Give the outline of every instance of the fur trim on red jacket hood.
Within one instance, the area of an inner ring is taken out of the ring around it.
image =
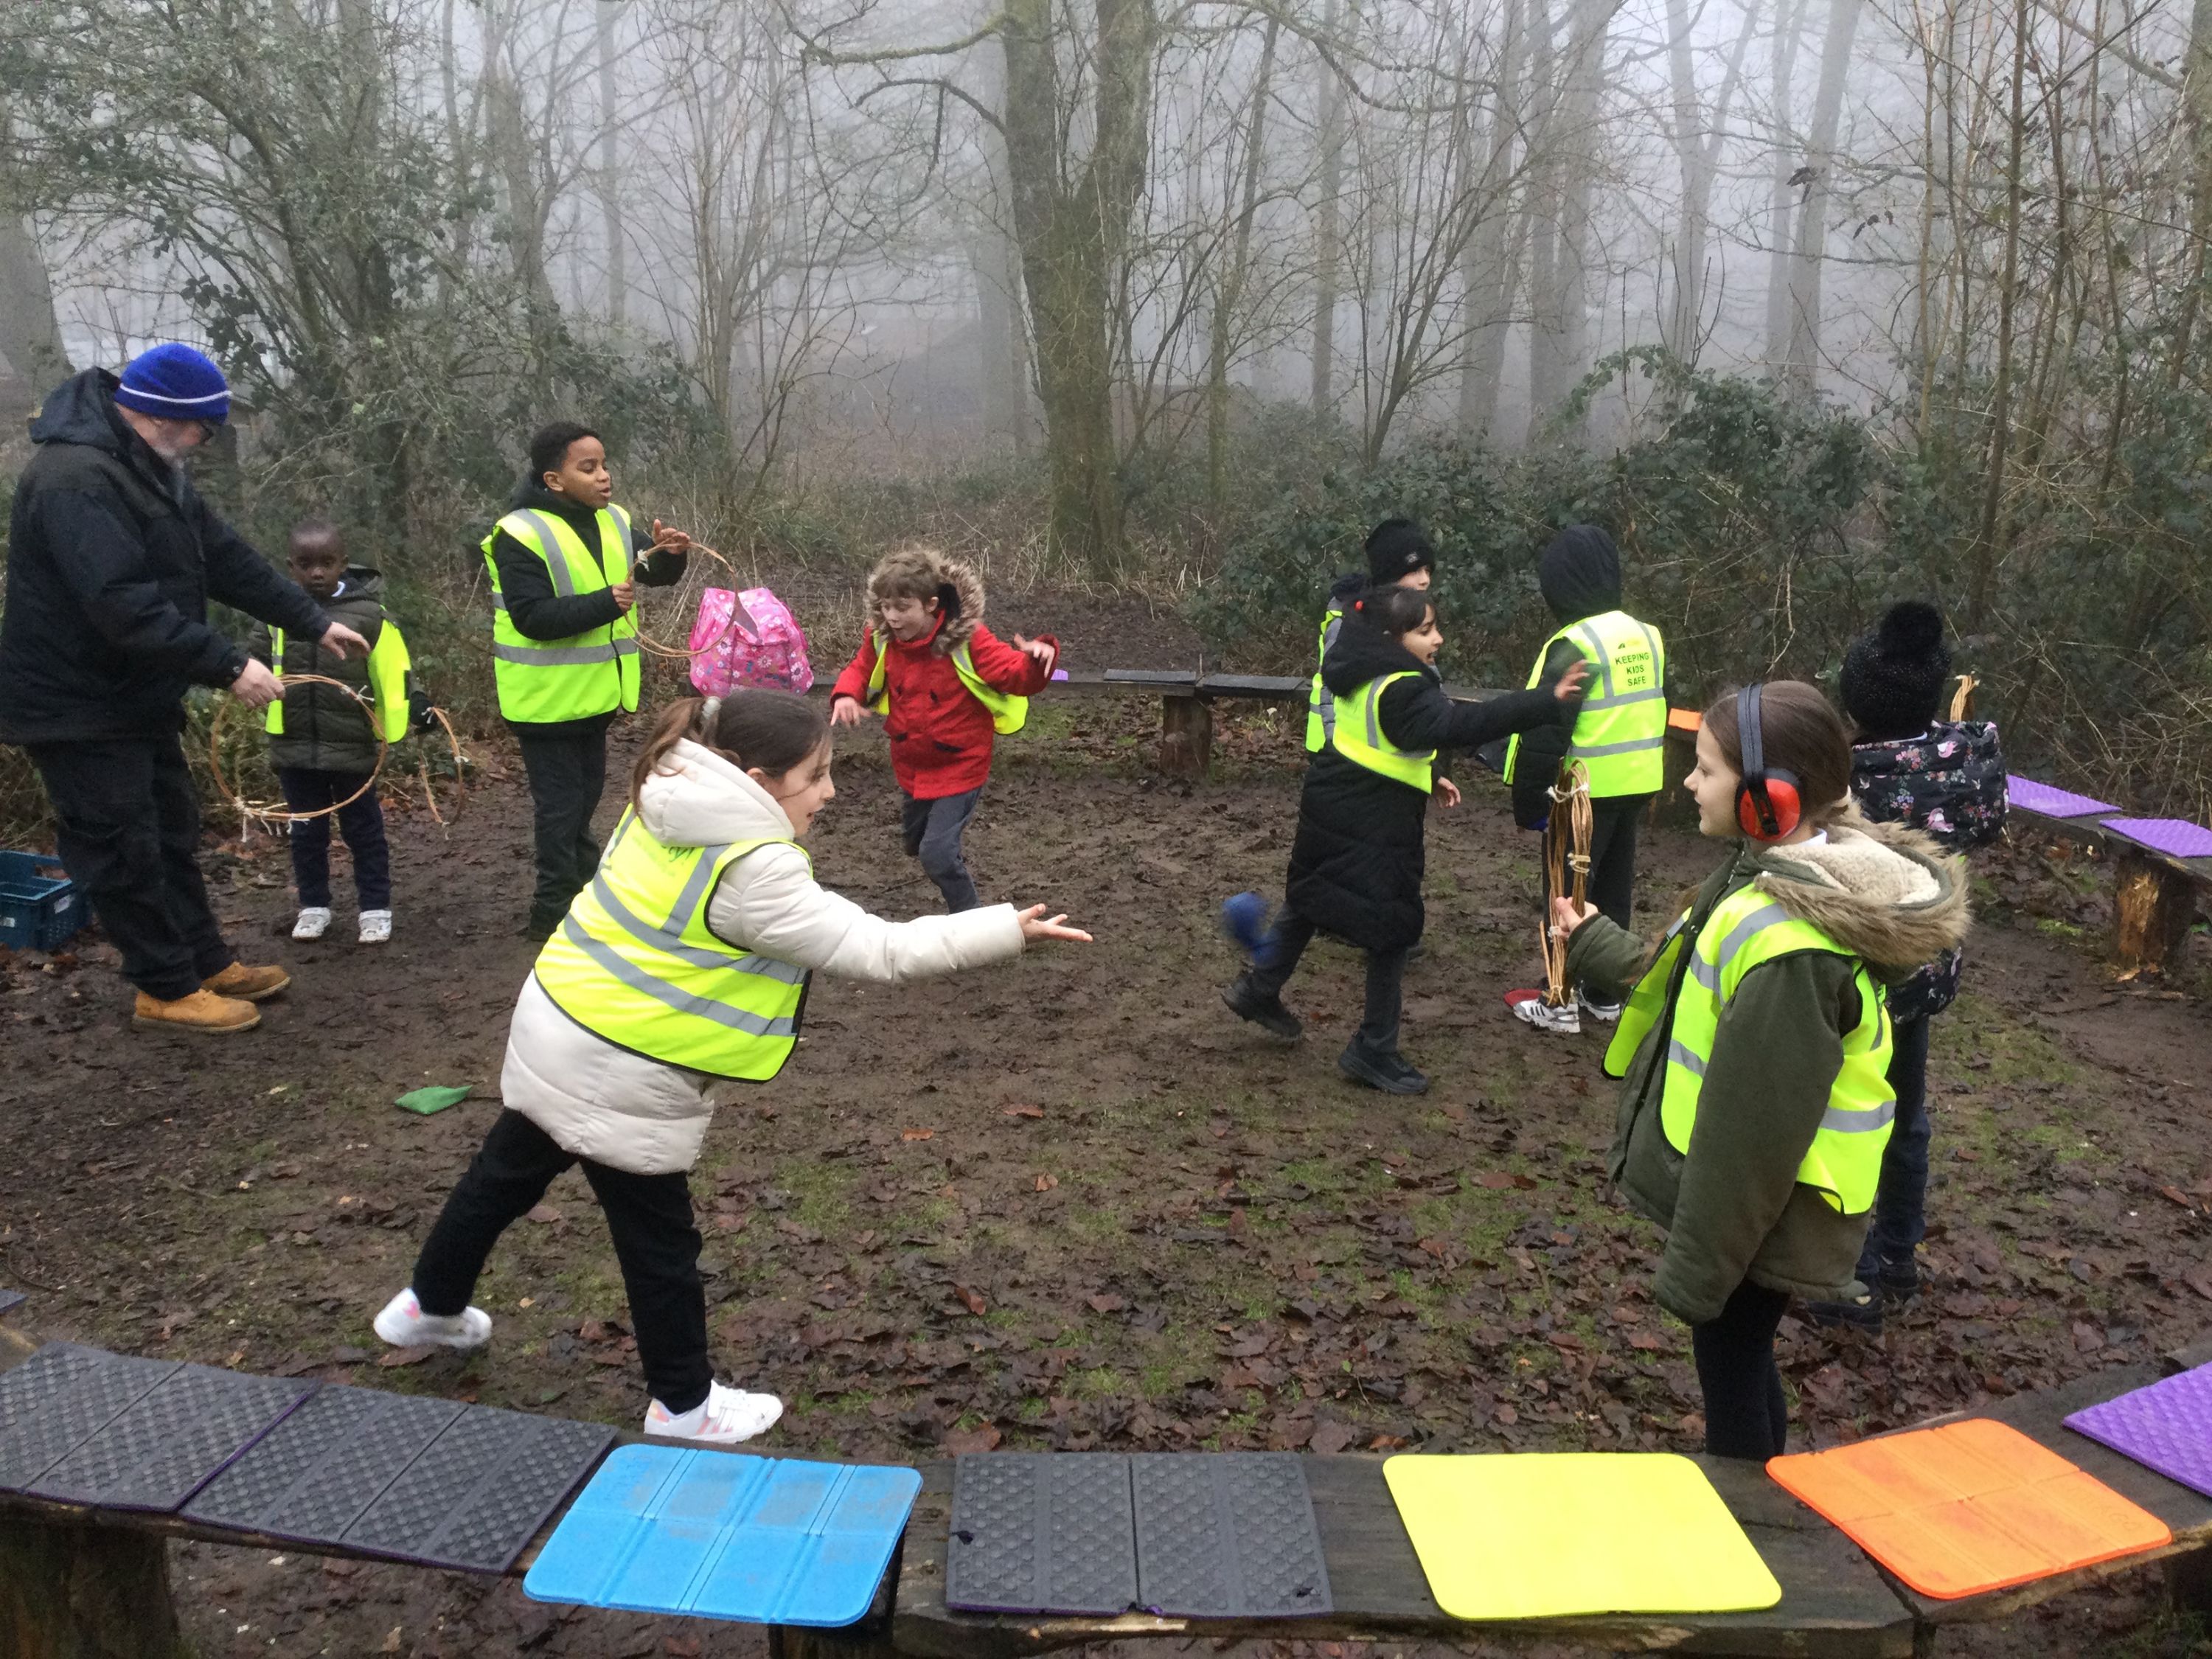
[[[933,553],[927,556],[938,575],[937,593],[943,620],[932,643],[932,650],[938,655],[948,655],[970,638],[985,617],[986,595],[980,576],[963,561]],[[882,599],[872,576],[864,599],[864,627],[873,630],[879,642],[892,638],[882,612]]]

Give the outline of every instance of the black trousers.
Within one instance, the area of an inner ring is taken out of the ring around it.
[[[702,1248],[684,1172],[635,1175],[565,1152],[531,1120],[513,1109],[502,1109],[471,1164],[449,1196],[418,1257],[410,1282],[425,1314],[452,1316],[467,1307],[485,1261],[503,1231],[539,1202],[554,1178],[579,1163],[606,1219],[623,1277],[639,1355],[652,1397],[678,1415],[707,1400],[712,1375],[698,1260]]]
[[[1357,1040],[1378,1054],[1397,1052],[1402,1005],[1402,981],[1409,953],[1407,946],[1367,951],[1364,1013]],[[1252,968],[1248,981],[1263,994],[1279,996],[1317,930],[1285,902],[1278,913],[1272,934],[1260,953],[1267,964]]]
[[[300,904],[303,908],[328,908],[331,901],[329,855],[332,816],[351,855],[358,907],[362,911],[390,909],[392,889],[389,847],[379,796],[374,785],[333,814],[297,820],[289,824],[289,844]],[[276,773],[288,805],[293,811],[318,812],[355,794],[363,782],[362,775],[283,767]]]
[[[596,872],[600,850],[590,827],[605,785],[606,723],[599,721],[580,729],[514,726],[532,797],[536,874],[532,914],[547,919],[559,916]]]
[[[28,752],[42,777],[55,814],[58,854],[122,956],[122,974],[138,989],[165,1001],[183,998],[236,960],[213,914],[197,858],[201,824],[199,804],[178,737],[163,737],[29,745]]]
[[[1691,1327],[1693,1356],[1704,1398],[1708,1455],[1762,1461],[1783,1454],[1787,1430],[1787,1404],[1774,1354],[1774,1338],[1790,1299],[1789,1293],[1760,1286],[1746,1279],[1731,1295],[1715,1320]]]

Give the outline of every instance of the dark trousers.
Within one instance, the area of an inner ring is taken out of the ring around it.
[[[1402,981],[1409,953],[1407,946],[1367,951],[1364,1013],[1357,1040],[1378,1054],[1397,1052],[1402,1003]],[[1272,933],[1258,955],[1266,966],[1254,965],[1248,981],[1264,995],[1279,996],[1317,930],[1286,902],[1278,914]]]
[[[1638,825],[1649,808],[1650,794],[1593,799],[1591,813],[1590,869],[1587,884],[1587,899],[1601,913],[1626,929],[1631,927]],[[1548,921],[1551,893],[1548,865],[1543,872],[1545,912]]]
[[[358,906],[362,912],[391,908],[390,854],[380,798],[373,785],[336,812],[290,823],[289,842],[300,905],[303,908],[328,908],[331,902],[329,861],[332,816],[352,857]],[[355,794],[363,783],[362,775],[283,767],[276,774],[289,808],[295,812],[317,812]]]
[[[949,914],[976,908],[981,900],[963,855],[962,837],[980,799],[981,787],[956,795],[926,800],[905,798],[902,813],[902,836],[907,854],[919,858],[926,874],[938,886]]]
[[[532,797],[536,874],[532,910],[540,917],[558,917],[596,872],[600,850],[590,827],[605,787],[606,745],[605,724],[596,724],[583,730],[535,731],[526,726],[514,726]]]
[[[201,822],[198,797],[178,737],[165,737],[30,745],[28,751],[44,781],[55,815],[57,853],[122,956],[122,974],[138,989],[165,1001],[186,996],[236,960],[211,910],[197,858]]]
[[[566,1152],[526,1116],[503,1109],[471,1164],[450,1194],[418,1257],[410,1283],[426,1315],[453,1316],[467,1307],[486,1260],[503,1231],[539,1202],[554,1178],[579,1163],[605,1217],[625,1283],[638,1352],[652,1397],[678,1415],[706,1401],[711,1379],[703,1291],[697,1265],[702,1240],[695,1224],[687,1178],[683,1171],[648,1176],[629,1173]]]
[[[1856,1273],[1871,1291],[1878,1290],[1878,1277],[1898,1282],[1917,1280],[1914,1253],[1925,1231],[1924,1212],[1931,1129],[1926,1109],[1926,1072],[1929,1036],[1928,1017],[1896,1024],[1893,1052],[1887,1075],[1896,1096],[1896,1115],[1883,1155],[1872,1221]]]
[[[1765,1288],[1746,1279],[1729,1297],[1718,1317],[1691,1328],[1693,1356],[1704,1399],[1708,1455],[1762,1461],[1784,1452],[1787,1430],[1787,1404],[1774,1355],[1774,1338],[1790,1299],[1788,1292]]]

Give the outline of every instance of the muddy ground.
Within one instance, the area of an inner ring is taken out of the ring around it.
[[[1649,1299],[1655,1235],[1608,1199],[1601,1167],[1613,1113],[1596,1037],[1544,1038],[1508,1020],[1499,994],[1535,979],[1533,851],[1492,785],[1433,823],[1429,948],[1408,981],[1407,1051],[1437,1079],[1426,1098],[1393,1101],[1345,1083],[1332,1066],[1360,1002],[1357,957],[1321,945],[1288,996],[1312,1026],[1303,1044],[1279,1046],[1231,1018],[1214,994],[1234,966],[1212,920],[1224,894],[1279,887],[1297,803],[1297,725],[1287,714],[1225,722],[1212,782],[1187,787],[1147,776],[1155,706],[1072,699],[1041,703],[1030,732],[1009,744],[969,844],[986,896],[1051,901],[1097,930],[1096,947],[1037,949],[1015,966],[896,992],[818,983],[796,1062],[720,1114],[696,1176],[720,1374],[787,1398],[779,1447],[905,1459],[957,1448],[1694,1449],[1700,1432],[1686,1333]],[[368,1320],[407,1275],[415,1244],[494,1113],[507,1011],[533,952],[514,933],[529,888],[526,805],[513,762],[492,746],[485,779],[449,836],[417,812],[395,822],[398,924],[388,948],[294,945],[282,844],[226,839],[207,853],[221,912],[250,957],[287,961],[297,981],[256,1034],[214,1041],[134,1034],[108,947],[88,939],[70,964],[18,957],[0,979],[9,1066],[0,1079],[0,1280],[33,1293],[16,1325],[123,1350],[427,1392],[634,1425],[645,1407],[612,1258],[585,1186],[571,1175],[504,1243],[478,1296],[498,1325],[485,1353],[384,1368]],[[2025,848],[1988,859],[1967,994],[1936,1030],[1930,1295],[1880,1340],[1784,1326],[1796,1444],[1820,1445],[2175,1347],[2212,1328],[2212,1148],[2203,1133],[2212,1025],[2203,1000],[2112,981],[2088,948],[2100,920],[2094,875]],[[194,1546],[178,1552],[178,1601],[202,1655],[753,1654],[755,1631],[535,1607],[509,1583]],[[873,731],[849,743],[813,852],[826,882],[893,915],[935,904],[894,835],[898,799]],[[2148,1571],[1997,1626],[1942,1638],[1946,1655],[2202,1651],[2196,1629],[2162,1620]],[[1668,832],[1649,844],[1643,893],[1655,911],[1711,863],[1695,839]],[[468,1082],[476,1097],[427,1120],[392,1105],[416,1085]]]

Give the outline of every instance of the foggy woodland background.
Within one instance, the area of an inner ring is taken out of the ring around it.
[[[994,581],[1133,585],[1183,603],[1223,660],[1297,667],[1326,586],[1375,516],[1410,511],[1437,533],[1455,674],[1516,684],[1545,631],[1533,556],[1554,524],[1594,516],[1625,544],[1632,606],[1668,629],[1682,698],[1760,672],[1832,673],[1844,640],[1895,597],[1942,602],[2015,752],[2147,808],[2212,807],[2212,318],[2203,315],[2212,222],[2212,0],[15,0],[0,8],[0,343],[9,427],[62,374],[168,336],[200,340],[227,366],[250,413],[209,488],[271,548],[294,514],[332,511],[386,572],[455,702],[487,696],[476,542],[501,507],[532,424],[573,413],[608,431],[623,499],[690,527],[773,584],[789,568],[862,568],[889,540],[929,536],[988,561]]]

